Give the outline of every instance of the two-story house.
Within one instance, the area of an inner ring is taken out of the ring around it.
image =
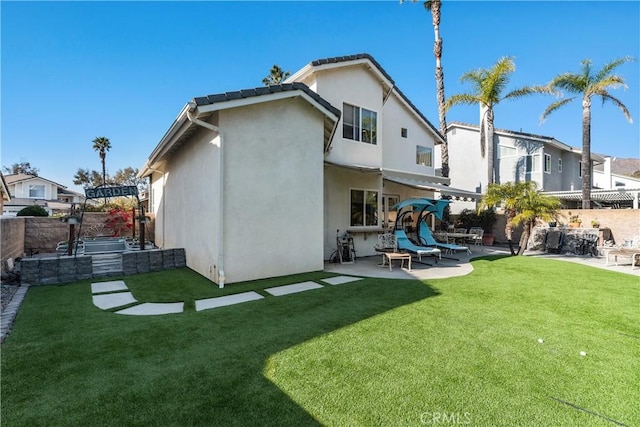
[[[582,185],[582,150],[572,147],[552,137],[508,130],[494,129],[494,174],[496,183],[534,181],[542,192],[579,191]],[[453,186],[480,192],[486,191],[487,181],[487,158],[481,154],[479,126],[453,122],[447,126],[447,135],[451,184]],[[603,157],[592,153],[592,166],[605,161]],[[456,208],[474,208],[474,205],[460,203],[451,208],[454,213]],[[437,161],[440,167],[440,157],[438,152]]]
[[[394,215],[390,208],[401,199],[417,196],[434,197],[436,192],[453,197],[474,198],[476,194],[448,187],[449,180],[435,175],[434,151],[444,138],[396,86],[394,81],[370,55],[362,54],[314,61],[292,75],[284,84],[194,98],[185,106],[152,153],[138,176],[150,178],[150,210],[156,214],[156,244],[165,247],[185,247],[189,267],[219,284],[318,270],[336,247],[336,232],[349,230],[354,236],[358,255],[373,254],[374,235],[388,226]]]
[[[84,196],[78,193],[71,191],[67,187],[42,177],[24,174],[7,174],[5,178],[8,189],[12,197],[10,201],[5,202],[2,212],[3,216],[14,216],[22,209],[28,206],[34,205],[40,205],[51,215],[59,213],[68,213],[73,204],[79,205],[84,202]]]

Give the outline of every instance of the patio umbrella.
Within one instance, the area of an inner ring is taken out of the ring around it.
[[[390,209],[399,211],[404,208],[410,206],[420,211],[421,216],[425,210],[426,211],[434,214],[438,220],[442,220],[443,211],[450,202],[451,201],[442,199],[438,200],[423,198],[412,198],[399,202]]]

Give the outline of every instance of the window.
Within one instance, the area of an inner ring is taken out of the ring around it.
[[[558,159],[558,172],[562,172],[562,159]]]
[[[29,188],[29,198],[35,198],[44,199],[45,197],[45,186],[43,185],[34,185],[30,184],[28,188]]]
[[[625,183],[620,181],[615,181],[614,186],[617,187],[621,187],[625,186]]]
[[[503,158],[513,156],[517,155],[517,151],[515,147],[514,147],[499,145],[499,152],[498,154],[499,158]]]
[[[377,144],[377,113],[366,109],[344,103],[343,106],[343,138],[359,141],[375,145]]]
[[[350,224],[352,226],[378,226],[378,192],[371,190],[361,190],[351,189],[350,217],[351,215]]]
[[[582,161],[579,161],[578,165],[579,167],[578,172],[578,176],[581,177],[582,177],[582,163],[583,165]]]
[[[405,128],[401,128],[401,137],[406,138],[407,138],[407,129]]]
[[[532,155],[526,156],[526,173],[530,173],[539,172],[540,168],[540,156],[539,154],[536,154]]]
[[[433,166],[432,159],[433,161],[433,149],[431,148],[420,146],[416,146],[416,162],[418,165],[422,165],[430,167]]]
[[[551,173],[551,156],[548,154],[544,154],[544,172],[547,173]]]
[[[383,194],[381,202],[382,202],[382,226],[386,229],[392,226],[396,219],[396,211],[390,209],[394,206],[400,201],[400,197],[397,195],[391,195]]]

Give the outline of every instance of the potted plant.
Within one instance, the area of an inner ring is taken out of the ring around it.
[[[493,228],[497,220],[496,214],[493,209],[484,209],[478,213],[480,227],[484,230],[483,237],[483,245],[493,246],[494,240]]]
[[[569,216],[568,226],[572,228],[579,228],[581,225],[582,221],[578,215],[572,215],[570,211],[569,213],[570,217]]]
[[[600,226],[600,225],[599,221],[598,221],[594,219],[594,220],[591,221],[591,227],[594,228],[599,228]]]

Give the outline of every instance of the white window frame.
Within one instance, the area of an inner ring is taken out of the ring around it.
[[[380,205],[380,196],[379,190],[360,188],[350,188],[349,195],[349,221],[350,227],[379,227],[380,221],[379,209]],[[353,206],[353,202],[352,199],[354,191],[362,192],[363,202],[361,208],[363,213],[364,213],[363,217],[362,224],[355,224],[353,220],[354,214],[352,210]],[[375,194],[375,200],[376,204],[375,209],[375,216],[376,222],[371,224],[368,220],[366,213],[367,207],[368,194],[373,194],[371,193]]]
[[[578,164],[579,168],[578,166],[578,175],[581,179],[582,177],[582,161],[579,161]]]
[[[540,154],[530,154],[532,155],[528,155],[525,157],[530,159],[529,162],[526,158],[525,160],[525,166],[526,173],[539,173],[540,171],[540,164],[541,158]],[[530,164],[530,168],[529,170],[526,166],[529,166]]]
[[[434,151],[432,147],[427,147],[419,145],[416,145],[416,164],[419,165],[429,167],[433,167],[433,151]],[[420,153],[420,149],[422,149],[426,152]]]
[[[562,171],[562,160],[560,157],[558,160],[558,172],[561,173]]]
[[[551,155],[547,154],[544,154],[544,160],[543,169],[545,173],[550,174],[551,174]]]
[[[498,157],[499,159],[517,156],[517,148],[515,147],[504,145],[499,144],[498,147]],[[503,155],[503,149],[509,151],[513,150],[513,154],[511,154]]]
[[[28,194],[30,199],[45,199],[46,197],[46,189],[44,184],[29,184],[28,187]],[[42,196],[32,196],[32,190],[36,190],[36,187],[40,188],[41,186],[42,192]]]
[[[366,108],[344,102],[343,103],[343,138],[372,145],[377,145],[377,112]],[[347,122],[345,113],[348,109],[352,109],[354,113],[353,118],[355,123]],[[351,128],[353,137],[348,136],[344,133],[347,127]],[[368,117],[373,117],[372,126],[366,124]]]

